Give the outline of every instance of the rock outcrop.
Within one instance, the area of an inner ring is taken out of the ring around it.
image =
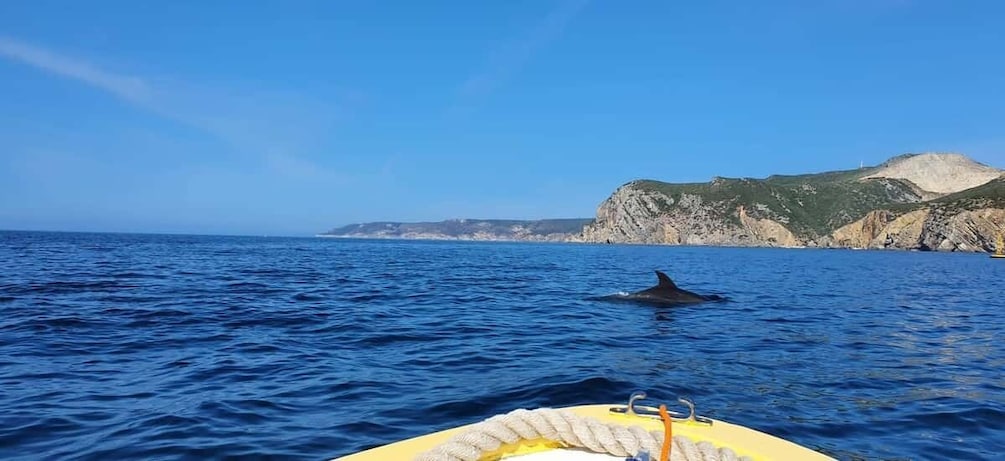
[[[738,211],[739,218],[745,229],[749,231],[752,240],[757,241],[766,242],[771,246],[795,247],[804,245],[793,233],[780,223],[766,218],[760,219],[751,217],[747,214],[745,209],[741,206]]]
[[[829,241],[823,245],[852,248],[915,248],[906,242],[920,242],[924,229],[924,225],[929,214],[929,210],[917,210],[898,216],[887,210],[877,210],[869,213],[860,220],[841,227],[834,231]]]

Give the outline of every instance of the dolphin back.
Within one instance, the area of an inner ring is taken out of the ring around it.
[[[662,305],[680,305],[716,301],[726,301],[724,297],[717,295],[702,295],[679,288],[663,271],[655,270],[658,281],[658,285],[633,293],[620,293],[587,299],[593,300],[633,302]]]

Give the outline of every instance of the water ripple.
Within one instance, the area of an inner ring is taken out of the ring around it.
[[[999,452],[1005,435],[1005,304],[998,295],[1005,265],[980,255],[795,250],[421,242],[2,232],[0,238],[0,350],[0,453],[4,459],[117,459],[261,457],[324,459],[521,408],[623,401],[636,388],[673,404],[677,396],[691,396],[704,414],[757,428],[843,459],[989,459]],[[664,269],[685,288],[729,295],[729,303],[673,309],[604,304],[586,298],[651,286],[653,269]]]

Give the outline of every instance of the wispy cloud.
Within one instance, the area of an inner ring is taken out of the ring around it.
[[[466,103],[472,99],[485,96],[500,87],[508,80],[520,72],[540,49],[561,36],[568,24],[581,12],[590,0],[565,0],[556,8],[552,10],[529,31],[507,41],[490,55],[485,66],[480,71],[469,77],[459,88],[459,97]]]
[[[95,87],[104,90],[129,101],[140,103],[146,101],[149,96],[149,86],[141,79],[133,76],[113,73],[102,70],[87,62],[54,53],[48,50],[6,37],[0,35],[0,56],[24,63],[54,74],[77,80]]]
[[[312,161],[305,156],[323,141],[330,131],[333,117],[331,105],[290,92],[241,89],[239,83],[229,82],[225,89],[140,77],[106,70],[84,60],[11,38],[0,36],[0,57],[34,67],[48,73],[77,81],[120,98],[139,109],[196,129],[223,141],[238,151],[258,157],[259,166],[272,174],[299,180],[312,180],[320,183],[339,184],[348,180],[346,176]]]

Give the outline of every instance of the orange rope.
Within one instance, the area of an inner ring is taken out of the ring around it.
[[[672,443],[672,423],[665,404],[661,404],[659,408],[659,413],[664,425],[664,441],[662,447],[660,461],[670,461],[670,454]]]

